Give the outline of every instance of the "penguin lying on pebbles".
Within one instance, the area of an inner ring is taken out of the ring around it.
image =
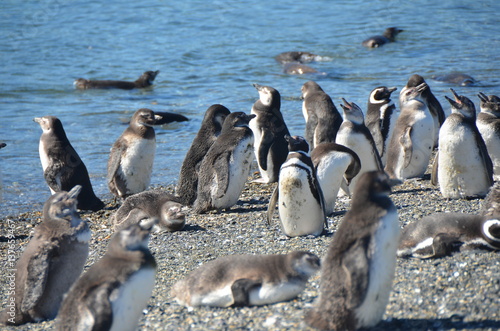
[[[143,224],[133,224],[115,233],[111,239],[105,255],[87,270],[70,289],[63,302],[57,318],[56,329],[61,331],[66,330],[136,330],[138,322],[151,296],[155,282],[156,262],[148,247],[149,234],[154,222]]]
[[[15,267],[10,268],[16,270],[15,277],[15,294],[7,301],[15,305],[7,305],[7,309],[1,314],[0,321],[6,325],[18,325],[30,322],[38,322],[55,318],[65,294],[80,275],[82,271],[89,253],[89,241],[91,237],[91,233],[86,221],[81,220],[77,210],[77,198],[83,187],[77,185],[68,192],[61,191],[54,194],[44,203],[42,222],[35,228],[33,237],[19,259]]]
[[[136,81],[132,82],[128,81],[110,80],[91,80],[80,78],[74,81],[74,86],[78,89],[106,89],[115,88],[119,89],[130,90],[136,88],[143,88],[151,86],[156,77],[159,72],[159,70],[155,71],[147,71],[142,74]]]
[[[485,199],[484,200],[481,213],[485,216],[500,215],[500,182],[496,182],[490,189]]]
[[[222,257],[209,262],[194,270],[184,279],[179,281],[173,286],[171,294],[179,304],[190,307],[200,306],[229,307],[265,305],[289,300],[294,298],[303,291],[308,280],[320,267],[320,259],[314,254],[303,251],[295,251],[288,254],[264,255],[233,255]]]

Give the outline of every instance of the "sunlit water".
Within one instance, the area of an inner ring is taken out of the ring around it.
[[[0,151],[0,169],[3,179],[3,198],[0,217],[39,209],[50,194],[44,180],[37,146],[42,129],[31,119],[50,114],[60,118],[71,142],[87,166],[97,196],[111,198],[106,185],[106,164],[110,147],[126,127],[126,123],[135,110],[145,107],[160,111],[179,112],[190,118],[189,122],[171,124],[156,128],[157,146],[152,185],[174,184],[185,154],[200,125],[203,114],[211,104],[222,103],[232,111],[249,112],[258,95],[251,83],[274,86],[282,94],[282,111],[292,134],[303,134],[304,122],[301,111],[300,88],[305,81],[315,79],[338,105],[341,96],[365,108],[369,92],[379,85],[403,87],[411,73],[418,73],[424,76],[445,108],[450,108],[444,98],[450,86],[430,80],[431,75],[462,70],[480,81],[480,86],[456,89],[478,103],[477,92],[499,95],[500,25],[498,14],[500,4],[497,0],[481,1],[316,1],[167,1],[151,0],[126,2],[120,1],[95,1],[7,0],[0,3],[1,40],[0,97],[1,102],[0,139],[8,145]],[[153,88],[145,90],[74,90],[72,83],[75,78],[135,80],[145,70],[161,70]],[[306,76],[284,75],[274,57],[278,52],[304,50],[331,57],[333,61],[310,64],[326,75]],[[405,30],[395,43],[373,50],[362,48],[361,41],[372,34],[380,34],[387,26],[396,26]]]

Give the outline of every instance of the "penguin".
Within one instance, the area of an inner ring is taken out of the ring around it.
[[[277,202],[283,233],[289,237],[304,236],[308,235],[317,236],[323,233],[324,227],[328,227],[325,210],[325,205],[322,191],[316,176],[314,166],[308,153],[308,147],[307,143],[303,137],[295,136],[286,136],[289,152],[287,159],[281,167],[279,181],[271,197],[268,208],[267,215],[268,224],[270,226]]]
[[[458,72],[454,72],[452,73],[441,75],[433,75],[431,78],[437,81],[465,87],[468,86],[473,86],[477,84],[477,82],[474,78],[469,75],[462,73]]]
[[[476,124],[486,145],[488,153],[493,163],[494,171],[494,180],[499,181],[500,179],[500,98],[494,95],[487,96],[481,92],[479,93],[480,103],[480,112],[477,116]]]
[[[394,131],[388,147],[387,160],[385,170],[389,176],[403,180],[410,178],[422,178],[427,169],[430,161],[435,140],[435,130],[434,120],[429,110],[421,97],[422,93],[427,87],[427,83],[423,83],[415,88],[407,88],[404,95],[401,99],[401,106],[400,115],[396,122]]]
[[[283,73],[293,75],[314,74],[320,74],[324,75],[326,73],[321,73],[319,72],[315,69],[308,65],[302,63],[296,62],[288,62],[283,64]]]
[[[78,209],[97,211],[102,209],[105,205],[94,193],[87,169],[85,165],[71,144],[67,137],[61,121],[56,117],[52,116],[34,117],[34,121],[40,125],[42,132],[39,143],[39,153],[45,180],[46,180],[52,194],[62,191],[68,191],[77,185],[81,185],[81,190],[78,200]]]
[[[79,78],[73,82],[75,88],[80,89],[108,89],[115,88],[119,89],[130,90],[136,88],[145,88],[153,85],[153,82],[159,72],[159,70],[155,71],[147,71],[142,74],[136,81],[132,82],[128,81],[110,80],[90,80],[82,78]]]
[[[490,189],[485,199],[484,200],[483,205],[481,211],[481,215],[486,216],[500,215],[500,182],[496,182]]]
[[[303,291],[308,280],[320,267],[320,259],[314,254],[304,251],[294,251],[287,254],[259,255],[232,255],[221,257],[209,262],[194,270],[185,278],[174,284],[171,294],[179,304],[189,307],[203,306],[222,307],[229,307],[256,306],[276,303],[293,299]]]
[[[257,84],[253,84],[259,94],[259,99],[254,104],[251,110],[251,114],[255,114],[255,118],[250,121],[250,127],[255,138],[254,149],[261,177],[254,182],[269,183],[277,182],[280,169],[280,167],[286,159],[288,152],[287,147],[288,145],[284,135],[289,135],[289,131],[280,111],[281,98],[279,92],[275,89],[269,86],[264,86]]]
[[[152,125],[158,125],[168,123],[173,119],[183,121],[184,115],[162,112],[155,112],[150,109],[145,108],[141,108],[134,113],[128,127],[114,143],[111,149],[107,167],[107,181],[109,189],[115,197],[124,199],[133,194],[146,190],[150,183],[154,158],[156,149],[156,142],[155,131]]]
[[[300,51],[290,51],[288,52],[284,52],[277,55],[275,59],[278,63],[283,64],[292,62],[303,63],[315,62],[324,61],[328,61],[332,59],[325,56],[321,56],[313,53]]]
[[[371,171],[363,174],[358,182],[353,195],[351,208],[341,222],[332,240],[322,261],[319,292],[319,297],[314,304],[313,308],[306,313],[305,320],[307,324],[318,329],[331,330],[354,330],[375,326],[382,318],[388,302],[394,276],[396,264],[396,252],[400,235],[398,214],[395,206],[389,197],[392,186],[401,182],[390,178],[384,173],[380,171]]]
[[[340,104],[344,112],[344,119],[340,127],[336,137],[336,143],[351,149],[357,154],[361,162],[361,169],[356,177],[351,180],[351,186],[355,187],[357,181],[362,173],[374,170],[383,170],[381,159],[372,136],[370,132],[364,123],[364,118],[363,113],[359,106],[354,103],[350,103],[343,99],[344,104]]]
[[[475,107],[471,100],[464,96],[460,96],[451,88],[455,100],[445,97],[451,104],[452,114],[448,116],[439,132],[439,151],[436,153],[432,170],[431,181],[433,185],[439,185],[442,196],[449,199],[472,198],[485,197],[493,183],[493,165],[487,151],[486,146],[476,125],[476,114]]]
[[[222,126],[225,119],[230,112],[225,106],[218,104],[214,104],[206,110],[201,126],[188,151],[185,157],[180,171],[176,189],[176,193],[180,198],[182,203],[187,206],[192,206],[196,198],[196,193],[198,181],[198,174],[201,162],[209,149],[221,132]]]
[[[331,99],[315,81],[309,81],[304,83],[301,89],[301,97],[304,101],[302,107],[303,115],[306,122],[305,137],[310,146],[312,151],[318,144],[325,142],[334,142],[338,131],[342,123],[342,118],[340,114]]]
[[[417,257],[422,259],[431,258],[436,258],[451,255],[452,252],[458,249],[484,248],[494,250],[500,250],[500,215],[496,216],[484,216],[459,213],[437,213],[425,217],[417,221],[408,224],[403,230],[397,253],[399,257]]]
[[[31,322],[38,322],[55,318],[65,294],[81,274],[89,252],[89,241],[92,236],[87,222],[82,220],[77,211],[77,198],[83,187],[77,185],[69,191],[60,191],[52,195],[44,204],[42,222],[34,229],[34,234],[18,261],[15,268],[15,294],[9,298],[9,302],[15,302],[13,309],[9,308],[2,312],[0,320],[6,325],[19,325]]]
[[[427,106],[433,117],[435,126],[435,140],[434,147],[437,147],[438,143],[438,136],[439,130],[441,126],[444,122],[446,116],[443,109],[441,105],[437,99],[432,92],[429,85],[427,83],[427,88],[422,92],[421,97],[424,102]],[[423,77],[417,74],[413,74],[415,75],[410,76],[406,85],[400,92],[400,98],[399,102],[401,104],[407,89],[410,88],[419,86],[424,83],[426,83]]]
[[[322,189],[324,197],[326,215],[331,215],[334,211],[336,200],[340,187],[343,186],[343,190],[349,193],[348,186],[352,180],[359,172],[361,168],[361,163],[360,159],[356,153],[347,147],[334,143],[321,143],[314,148],[311,153],[311,159],[313,163],[319,185]]]
[[[213,209],[219,210],[229,208],[236,204],[241,193],[248,178],[253,154],[254,135],[249,127],[249,123],[256,115],[252,114],[248,115],[242,112],[233,112],[226,117],[220,134],[208,151],[200,166],[197,190],[197,197],[193,206],[194,213],[204,213]]]
[[[404,31],[404,30],[395,27],[391,27],[386,29],[385,30],[383,34],[384,35],[376,35],[368,38],[363,41],[362,44],[364,47],[371,48],[377,48],[387,43],[394,42],[396,41],[396,36],[400,33]]]
[[[148,241],[151,228],[154,222],[143,224],[133,224],[115,233],[110,241],[106,252],[103,257],[90,267],[74,284],[65,297],[56,321],[56,329],[60,331],[67,330],[136,330],[138,322],[151,296],[155,282],[156,266],[155,260],[148,248]]]
[[[382,161],[385,166],[387,157],[387,149],[394,127],[396,120],[398,116],[394,102],[390,98],[392,93],[397,90],[397,87],[388,88],[383,85],[372,90],[369,97],[365,120],[365,124],[371,133],[376,145]]]
[[[126,198],[124,202],[116,212],[112,218],[113,229],[117,231],[122,229],[133,223],[149,222],[152,218],[158,220],[158,223],[153,226],[153,232],[167,231],[170,232],[179,231],[183,229],[185,225],[185,215],[182,211],[183,205],[178,202],[179,198],[169,193],[158,190],[151,190],[138,193]]]

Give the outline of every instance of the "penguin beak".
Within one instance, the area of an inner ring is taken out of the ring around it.
[[[417,91],[420,93],[421,93],[428,88],[428,86],[425,82],[423,83],[422,83],[416,87]]]
[[[397,90],[397,87],[390,87],[392,88],[388,88],[388,95],[390,96],[393,92]]]
[[[253,84],[252,84],[257,91],[261,91],[263,87],[262,85],[255,83]]]
[[[462,102],[459,95],[451,88],[450,89],[454,96],[455,100],[453,100],[450,98],[446,96],[445,97],[446,100],[450,103],[452,107],[459,109],[461,107],[462,103]]]
[[[82,187],[81,185],[76,185],[68,192],[70,197],[70,198],[77,199],[78,196],[81,191]]]
[[[483,102],[488,102],[489,100],[488,98],[484,93],[480,92],[478,94],[479,99]]]

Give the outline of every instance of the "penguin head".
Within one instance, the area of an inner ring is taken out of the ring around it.
[[[264,86],[257,84],[253,84],[253,85],[257,90],[259,94],[259,98],[262,104],[266,106],[271,106],[273,102],[280,99],[280,96],[279,92],[275,89],[269,86]]]
[[[52,133],[56,134],[62,132],[64,135],[64,131],[63,126],[61,122],[57,117],[53,116],[45,116],[41,117],[37,117],[33,119],[33,121],[39,124],[44,134],[45,133]]]
[[[132,224],[119,231],[115,233],[109,245],[117,246],[122,249],[130,251],[148,249],[149,237],[151,231],[154,225],[158,223],[158,219],[150,219]]]
[[[343,98],[342,97],[342,102],[343,100],[344,104],[340,104],[343,110],[344,114],[344,119],[346,119],[356,124],[362,124],[364,121],[364,116],[362,111],[360,107],[354,103],[352,102],[350,103]]]
[[[362,174],[356,186],[354,194],[355,196],[359,191],[366,192],[370,195],[375,196],[388,196],[391,192],[391,188],[402,183],[403,182],[395,178],[391,178],[383,171],[370,171]]]
[[[132,126],[145,126],[149,127],[155,124],[156,123],[155,112],[150,109],[144,108],[140,108],[142,109],[137,110],[132,117],[130,124]]]
[[[479,92],[478,96],[480,100],[480,107],[481,111],[486,112],[496,113],[499,114],[500,112],[500,98],[494,95],[486,96],[483,92]]]
[[[305,99],[306,97],[312,93],[320,91],[321,92],[323,92],[323,90],[316,82],[312,81],[307,81],[309,82],[304,83],[302,87],[301,88],[301,99]]]
[[[217,128],[217,131],[220,131],[226,118],[230,113],[230,112],[225,106],[218,104],[214,104],[207,109],[204,120],[211,121],[212,125]]]
[[[236,127],[248,127],[250,120],[251,120],[257,116],[254,114],[248,115],[243,112],[234,112],[230,114],[229,114],[224,121],[222,132],[226,131],[231,130]]]
[[[178,231],[183,229],[185,225],[185,214],[182,210],[183,206],[179,203],[171,201],[166,201],[161,207],[161,215],[159,225],[162,229],[166,229],[168,231]]]
[[[302,151],[308,153],[309,151],[309,146],[307,142],[303,137],[299,136],[295,136],[285,135],[284,137],[285,139],[288,143],[288,148],[289,152],[290,152]]]
[[[309,277],[315,273],[320,269],[320,261],[319,257],[309,252],[305,251],[295,251],[288,254],[288,258],[291,260],[291,264],[294,270],[298,273],[307,277]]]
[[[396,27],[390,27],[386,29],[383,34],[386,38],[393,42],[395,41],[395,37],[400,33],[405,31]]]
[[[381,86],[372,90],[370,94],[369,102],[372,104],[376,104],[380,103],[389,102],[392,92],[396,91],[397,87],[388,88],[385,86]]]
[[[423,93],[428,90],[428,85],[424,82],[414,87],[407,87],[402,90],[400,96],[400,101],[402,104],[412,102],[410,101],[416,100],[422,103],[423,103]]]
[[[143,73],[137,81],[138,82],[142,82],[145,87],[148,86],[152,85],[157,75],[160,71],[158,70],[156,71],[147,71]]]
[[[80,221],[80,217],[77,211],[77,205],[78,201],[77,198],[83,186],[77,185],[68,192],[64,191],[58,192],[54,194],[48,199],[44,205],[43,212],[44,219],[62,219],[71,222],[71,226],[77,226]]]
[[[492,218],[488,219],[483,222],[482,230],[483,234],[488,242],[494,247],[495,247],[500,250],[500,221],[499,217],[500,215],[495,215],[496,218]]]
[[[476,113],[474,104],[471,100],[466,97],[462,95],[458,95],[451,87],[450,89],[454,96],[454,100],[446,96],[445,97],[451,105],[453,113],[459,113],[468,119],[475,120],[476,116]]]

